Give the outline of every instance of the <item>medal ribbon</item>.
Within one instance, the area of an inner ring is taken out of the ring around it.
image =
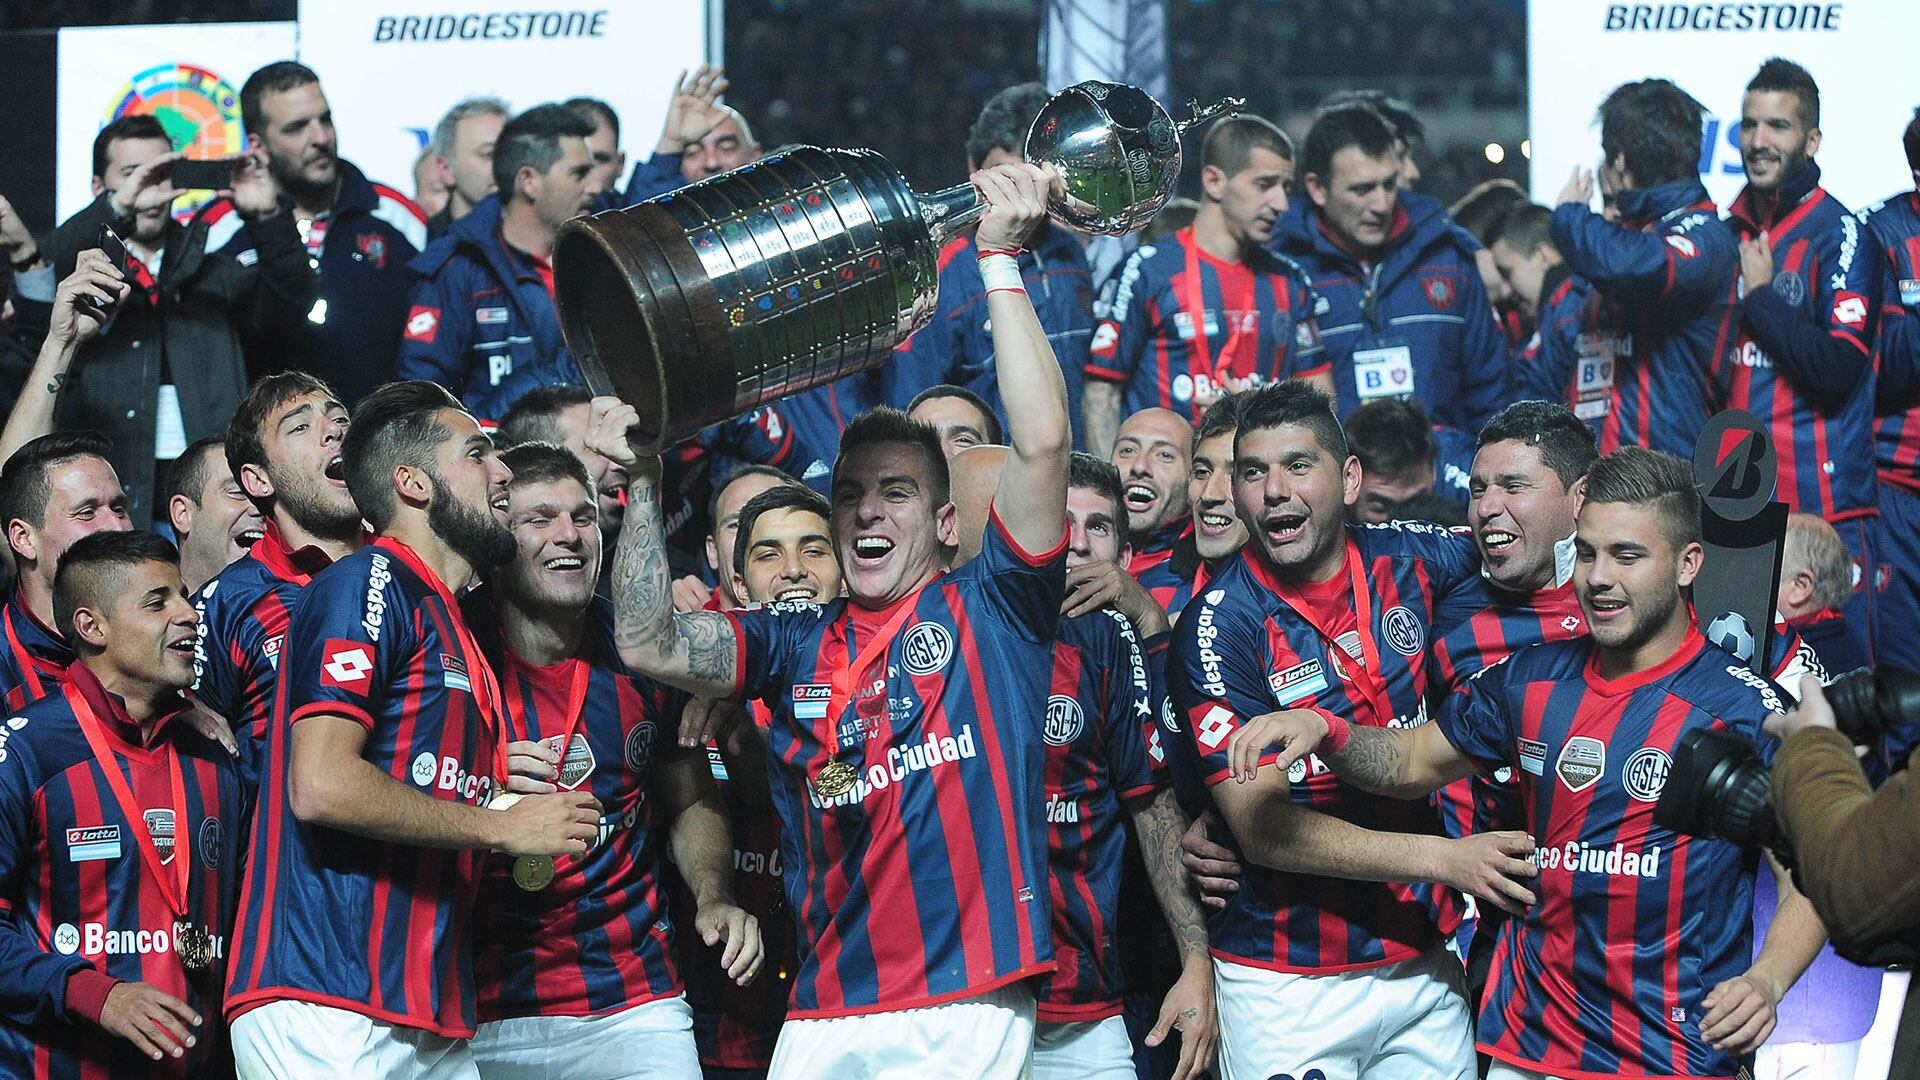
[[[493,792],[504,792],[508,773],[506,744],[508,732],[497,706],[502,697],[490,663],[467,626],[456,598],[433,570],[425,564],[413,550],[402,542],[383,537],[375,540],[375,545],[402,561],[433,589],[443,602],[467,671],[470,695],[493,742]]]
[[[1192,315],[1194,322],[1190,358],[1190,372],[1207,374],[1216,387],[1222,384],[1225,376],[1230,375],[1242,335],[1230,320],[1231,314],[1257,308],[1257,273],[1249,266],[1248,290],[1243,298],[1228,297],[1226,275],[1215,271],[1222,301],[1220,316],[1224,341],[1217,359],[1213,356],[1210,339],[1206,331],[1204,285],[1200,270],[1199,246],[1190,226],[1183,235],[1186,251],[1185,287],[1180,290],[1177,299],[1182,309]]]
[[[899,602],[899,609],[857,653],[851,663],[837,668],[832,675],[827,715],[834,741],[834,753],[843,748],[838,745],[838,729],[841,716],[852,700],[852,690],[857,682],[864,683],[866,673],[876,659],[883,657],[895,636],[909,616],[913,614],[927,584],[923,584]],[[852,636],[852,617],[849,612],[849,640]]]
[[[0,611],[0,625],[4,626],[6,639],[28,692],[27,701],[36,700],[46,694],[34,656],[22,646],[13,625],[13,619]]]
[[[584,701],[590,685],[592,668],[585,659],[575,658],[567,662],[571,676],[566,708],[567,725],[561,741],[555,781],[558,788],[559,770],[564,767],[571,741],[583,723]],[[522,694],[512,694],[505,697],[505,705],[509,726],[508,736],[531,739],[534,730],[530,711],[521,706]],[[509,650],[506,654],[511,668],[518,669],[531,682],[537,682],[534,672]],[[573,860],[565,855],[552,857],[557,871],[560,866]],[[505,790],[504,782],[499,790]],[[501,743],[504,751],[505,739]]]
[[[1364,670],[1354,672],[1352,664],[1343,665],[1350,671],[1350,680],[1359,690],[1374,714],[1376,723],[1384,724],[1394,716],[1381,667],[1380,654],[1372,633],[1371,599],[1357,549],[1350,538],[1346,541],[1344,570],[1348,574],[1356,615],[1356,628],[1361,644]],[[1329,654],[1345,654],[1329,624],[1322,624],[1310,603],[1282,586],[1278,591],[1322,638]]]
[[[176,749],[169,739],[160,749],[169,775],[174,823],[174,855],[171,879],[149,831],[144,843],[136,834],[134,844],[177,920],[187,920],[188,914],[191,849],[185,793]],[[130,781],[124,772],[103,728],[103,723],[80,691],[70,686],[63,691],[106,778],[111,792],[131,830],[145,830],[145,817],[132,792]]]

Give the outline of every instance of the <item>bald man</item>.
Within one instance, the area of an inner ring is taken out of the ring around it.
[[[1163,586],[1168,592],[1177,587],[1166,566],[1176,544],[1189,540],[1192,533],[1188,487],[1192,461],[1193,427],[1184,417],[1165,408],[1147,408],[1133,414],[1119,427],[1110,460],[1121,474],[1124,504],[1130,521],[1131,554],[1126,569],[1150,591]],[[1155,592],[1155,599],[1164,607],[1166,602]]]
[[[1158,746],[1153,726],[1159,694],[1149,681],[1144,654],[1129,618],[1111,607],[1062,618],[1054,653],[1053,687],[1073,686],[1074,694],[1056,693],[1046,704],[1047,809],[1055,952],[1061,963],[1040,990],[1032,1076],[1035,1080],[1132,1080],[1132,1047],[1122,1015],[1122,982],[1117,953],[1103,943],[1115,938],[1126,837],[1118,823],[1131,822],[1154,893],[1182,952],[1181,974],[1162,1003],[1147,1045],[1157,1047],[1174,1027],[1182,1032],[1176,1078],[1192,1077],[1210,1065],[1216,1033],[1211,965],[1203,916],[1182,878],[1177,838],[1189,823],[1148,746]],[[1093,456],[1076,453],[1070,466],[1067,502],[1069,572],[1093,562],[1117,563],[1127,543],[1127,514],[1117,470]],[[959,565],[979,552],[1007,449],[982,445],[956,454],[950,461],[950,497],[955,507]],[[1149,927],[1118,927],[1118,933],[1144,938]]]

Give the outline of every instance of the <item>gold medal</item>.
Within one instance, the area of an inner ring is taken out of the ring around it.
[[[522,856],[515,859],[512,868],[512,877],[515,884],[521,889],[528,892],[537,892],[543,890],[553,881],[556,872],[554,857],[544,856]]]
[[[829,799],[838,798],[854,788],[858,775],[858,771],[855,766],[848,762],[835,760],[825,765],[816,773],[813,786],[821,797]]]
[[[205,930],[182,919],[174,923],[173,934],[174,950],[185,970],[196,973],[206,970],[212,961],[212,944],[210,936]]]
[[[519,793],[496,789],[496,793],[492,797],[487,804],[487,808],[499,811],[507,811],[524,797]]]

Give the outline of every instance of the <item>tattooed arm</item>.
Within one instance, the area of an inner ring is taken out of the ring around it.
[[[1283,776],[1293,763],[1319,750],[1319,758],[1346,782],[1372,793],[1406,799],[1422,798],[1449,783],[1475,773],[1476,764],[1452,745],[1437,723],[1397,729],[1352,725],[1346,746],[1329,754],[1321,745],[1329,729],[1326,718],[1313,709],[1290,709],[1258,716],[1242,726],[1229,738],[1227,755],[1231,774],[1243,783],[1252,780],[1267,749],[1278,747],[1272,766]]]
[[[722,698],[735,694],[741,671],[734,628],[729,617],[715,612],[675,613],[660,502],[660,466],[657,456],[643,460],[632,448],[625,433],[639,420],[632,407],[605,396],[592,401],[586,447],[601,453],[628,472],[627,509],[615,551],[611,587],[615,610],[614,640],[623,662],[650,676],[699,696]]]
[[[1163,1001],[1156,1024],[1147,1039],[1149,1045],[1158,1045],[1175,1028],[1182,1033],[1182,1053],[1174,1075],[1177,1080],[1198,1074],[1211,1066],[1218,1027],[1208,935],[1200,905],[1189,889],[1181,859],[1181,838],[1190,823],[1169,787],[1127,801],[1126,808],[1131,817],[1150,882],[1181,954],[1182,973]]]

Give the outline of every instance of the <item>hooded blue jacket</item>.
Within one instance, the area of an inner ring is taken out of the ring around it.
[[[1303,267],[1318,298],[1314,313],[1331,368],[1338,415],[1344,418],[1366,399],[1409,396],[1421,402],[1435,423],[1474,433],[1508,400],[1509,352],[1467,241],[1437,200],[1411,192],[1401,192],[1384,254],[1367,266],[1336,243],[1310,199],[1297,199],[1277,224],[1272,249]]]
[[[578,383],[582,380],[565,345],[555,307],[534,258],[509,246],[501,233],[502,207],[498,194],[488,196],[408,265],[420,278],[414,290],[395,374],[400,379],[429,379],[447,386],[477,418],[498,419],[519,396],[536,387],[558,383]]]

